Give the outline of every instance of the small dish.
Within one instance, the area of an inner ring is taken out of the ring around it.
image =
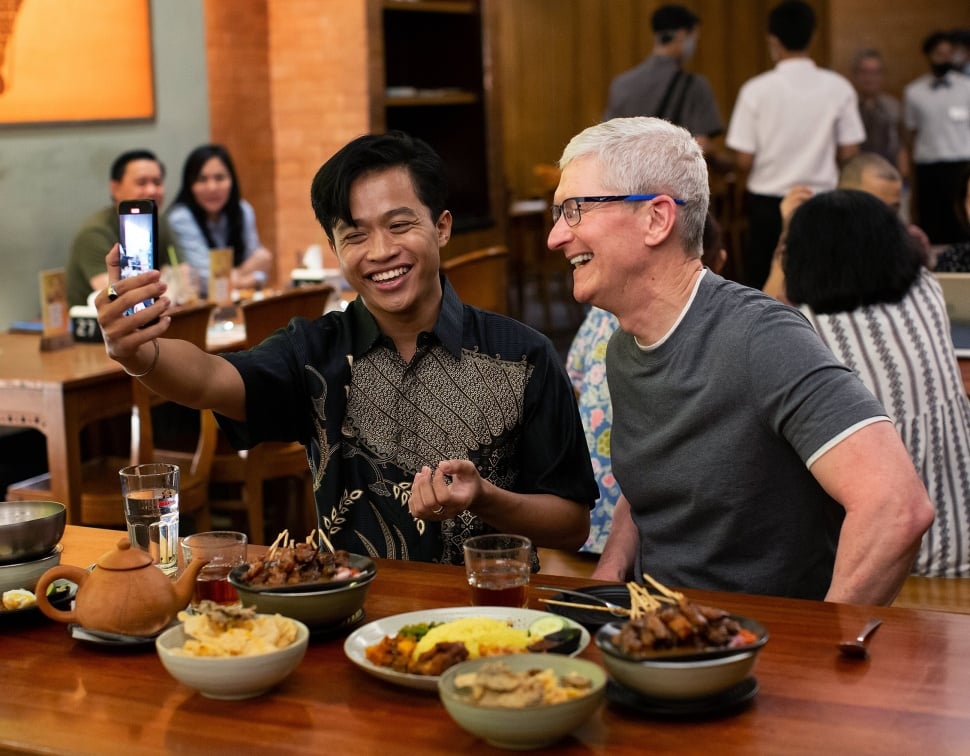
[[[577,589],[569,595],[563,594],[550,594],[550,598],[579,604],[586,603],[594,607],[603,605],[596,599],[602,599],[629,609],[631,604],[629,590],[625,585],[597,585]],[[609,612],[548,604],[547,610],[568,618],[582,625],[591,632],[595,632],[599,628],[608,622],[615,621],[615,617]],[[575,594],[587,594],[590,599],[585,599]]]
[[[158,633],[150,636],[142,636],[124,635],[86,628],[76,623],[72,623],[67,626],[68,633],[73,639],[99,646],[119,648],[136,648],[153,646],[160,634],[174,625],[170,625]]]
[[[696,699],[678,700],[655,698],[644,696],[611,680],[606,686],[606,699],[611,703],[640,714],[664,719],[681,718],[686,719],[718,716],[733,712],[752,700],[758,692],[759,686],[756,677],[750,676],[729,689],[715,695]]]
[[[757,640],[742,646],[696,649],[670,649],[660,650],[641,658],[629,656],[616,646],[614,642],[625,622],[612,621],[601,626],[595,635],[595,642],[603,652],[621,660],[632,662],[693,662],[711,660],[740,655],[759,650],[767,643],[769,636],[766,628],[757,621],[736,615],[730,615],[741,627],[756,636]]]
[[[372,579],[376,573],[376,563],[368,557],[360,555],[350,554],[350,566],[359,570],[359,574],[349,579],[279,585],[254,586],[244,582],[243,577],[250,568],[249,564],[239,565],[230,572],[229,581],[237,589],[242,588],[251,594],[264,593],[276,594],[299,593],[316,593],[341,589],[354,586]]]
[[[53,582],[48,590],[48,599],[51,604],[58,608],[67,608],[77,592],[77,584],[65,579],[59,579]],[[0,617],[5,617],[13,615],[20,616],[38,611],[36,603],[32,605],[15,609],[4,609],[0,606]]]

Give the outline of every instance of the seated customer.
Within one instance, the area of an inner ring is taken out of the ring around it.
[[[148,150],[138,149],[122,153],[113,161],[109,175],[109,190],[113,204],[103,208],[86,220],[73,242],[66,270],[68,306],[84,306],[90,294],[107,286],[108,280],[104,265],[104,251],[119,241],[118,205],[125,200],[154,200],[160,211],[164,200],[164,167],[155,155]],[[174,246],[176,260],[182,261],[181,249],[174,241],[166,220],[160,216],[158,252],[167,260],[169,247]]]
[[[613,416],[605,367],[605,356],[608,341],[618,326],[615,316],[604,310],[592,306],[574,337],[567,356],[567,372],[576,392],[594,472],[600,491],[600,497],[591,515],[590,535],[581,551],[601,554],[611,528],[614,509],[621,492],[612,471],[610,456],[610,439]],[[726,262],[726,252],[722,247],[720,226],[712,213],[708,212],[704,230],[702,263],[718,274]]]
[[[233,289],[261,288],[272,266],[272,255],[259,241],[253,207],[242,198],[238,179],[229,153],[222,145],[211,144],[198,147],[190,153],[183,166],[182,183],[175,203],[168,212],[168,221],[184,250],[188,262],[198,274],[200,291],[207,294],[210,270],[210,249],[233,248],[233,266],[230,283]]]
[[[576,551],[589,535],[589,511],[598,496],[574,395],[550,339],[511,319],[464,305],[440,272],[440,249],[451,237],[452,215],[446,208],[445,166],[426,143],[399,133],[355,138],[322,166],[311,186],[312,205],[349,284],[360,296],[343,311],[331,312],[312,322],[298,318],[252,350],[213,356],[183,341],[164,339],[169,302],[155,272],[118,282],[118,248],[107,255],[109,274],[120,296],[113,302],[103,292],[96,301],[108,353],[154,390],[176,402],[217,411],[230,439],[244,449],[266,440],[298,440],[306,446],[314,483],[319,525],[336,547],[371,556],[461,564],[465,538],[482,532],[499,531],[528,535],[535,545]],[[152,296],[159,300],[144,311],[124,318],[124,308]]]
[[[970,408],[953,347],[948,316],[939,284],[924,266],[910,235],[890,208],[871,195],[858,191],[838,190],[809,199],[793,214],[783,261],[788,299],[798,305],[835,355],[854,370],[890,413],[936,509],[936,518],[924,538],[912,571],[917,574],[950,577],[970,575],[970,475]]]
[[[556,191],[549,245],[573,265],[573,294],[579,300],[614,312],[621,326],[608,345],[606,363],[614,412],[611,446],[613,469],[623,493],[615,509],[613,527],[593,577],[619,582],[648,573],[667,585],[871,604],[890,604],[906,577],[934,512],[925,490],[885,410],[853,373],[837,361],[798,311],[703,268],[701,238],[709,201],[709,179],[703,153],[686,130],[654,118],[623,118],[593,126],[572,139],[561,157],[562,178]]]

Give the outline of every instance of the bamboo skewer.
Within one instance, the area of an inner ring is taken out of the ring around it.
[[[570,602],[545,598],[538,599],[542,603],[572,608],[582,609],[594,611],[600,611],[618,614],[624,613],[629,615],[629,610],[622,608],[616,609],[609,607],[592,604],[587,604],[575,602]]]

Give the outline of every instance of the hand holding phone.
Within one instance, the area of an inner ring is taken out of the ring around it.
[[[119,206],[119,262],[122,280],[158,268],[158,257],[156,253],[158,232],[157,209],[154,200],[123,200]],[[124,314],[129,315],[147,308],[155,302],[150,298],[126,310]]]

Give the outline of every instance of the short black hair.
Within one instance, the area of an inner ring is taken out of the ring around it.
[[[438,154],[424,141],[399,131],[392,131],[385,134],[360,136],[344,146],[319,169],[311,184],[311,203],[316,217],[330,240],[334,240],[333,229],[339,221],[353,225],[350,207],[350,192],[354,181],[365,174],[402,166],[407,169],[418,198],[429,209],[433,222],[437,220],[446,209],[448,190],[444,163]]]
[[[700,18],[685,6],[671,4],[659,7],[651,16],[651,25],[653,33],[671,32],[683,29],[690,31],[698,25]]]
[[[791,218],[783,260],[787,296],[792,303],[809,305],[818,314],[852,311],[867,305],[899,302],[917,279],[922,265],[920,250],[894,210],[873,195],[857,190],[838,189],[816,195],[799,207]]]
[[[924,38],[922,45],[922,51],[924,55],[928,55],[941,43],[953,41],[951,33],[944,31],[938,30],[931,33]]]
[[[159,165],[163,178],[165,174],[165,169],[164,165],[157,157],[154,153],[146,149],[137,149],[127,151],[119,155],[113,162],[111,166],[109,176],[111,180],[116,181],[122,180],[129,163],[138,160],[148,160],[156,162]]]
[[[786,0],[773,8],[769,15],[769,33],[777,38],[786,50],[793,51],[803,51],[807,49],[814,33],[816,20],[815,13],[811,6],[801,0]]]

